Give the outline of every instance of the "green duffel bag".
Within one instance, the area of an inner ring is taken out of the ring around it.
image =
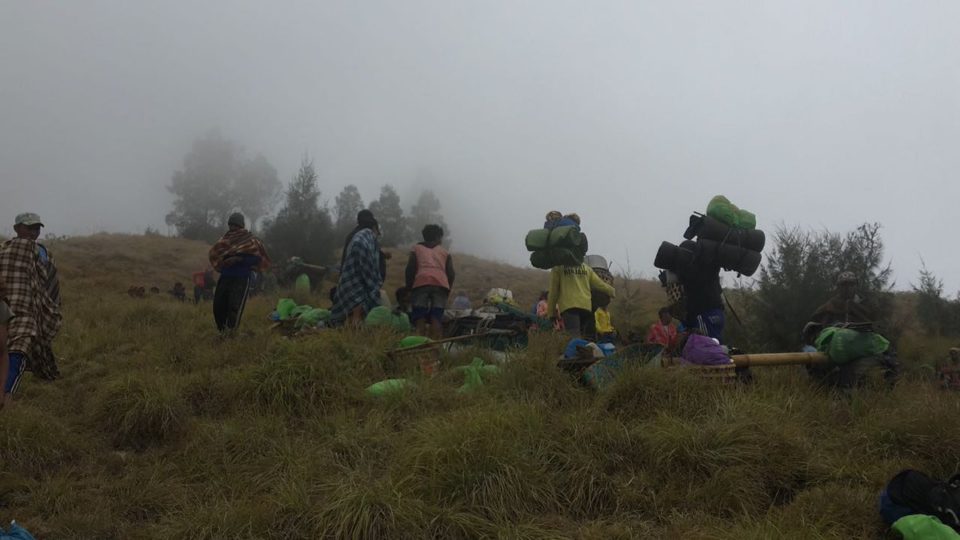
[[[843,364],[863,358],[879,355],[886,352],[889,347],[889,341],[880,334],[873,332],[860,332],[851,329],[834,327],[828,327],[819,334],[815,342],[815,346],[819,352],[826,353],[833,363]]]
[[[580,248],[586,253],[586,237],[577,227],[569,226],[565,226],[552,229],[536,229],[528,232],[525,239],[525,244],[528,251],[538,251],[553,248],[564,248],[575,249]]]
[[[583,255],[575,252],[574,250],[565,248],[548,248],[548,249],[532,252],[530,259],[531,265],[537,268],[547,270],[557,266],[577,266],[583,263]]]

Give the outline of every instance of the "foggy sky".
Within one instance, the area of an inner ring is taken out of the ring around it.
[[[960,160],[960,3],[950,1],[656,2],[514,1],[134,2],[11,1],[0,2],[0,222],[12,224],[16,212],[40,212],[50,233],[141,232],[149,225],[162,230],[171,199],[165,188],[195,139],[213,128],[244,146],[249,156],[262,153],[288,182],[305,153],[314,159],[325,197],[331,201],[345,184],[356,183],[369,203],[384,183],[394,183],[407,206],[423,186],[436,190],[454,238],[454,250],[525,264],[524,236],[551,209],[579,212],[594,251],[645,276],[653,276],[652,259],[661,240],[678,241],[690,214],[719,192],[758,214],[758,226],[771,233],[779,223],[844,232],[865,221],[880,221],[899,289],[916,281],[921,256],[954,295],[960,285],[954,237]]]

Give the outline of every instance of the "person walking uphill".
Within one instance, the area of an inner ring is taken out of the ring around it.
[[[350,236],[349,242],[345,248],[341,270],[331,312],[331,321],[340,323],[345,321],[352,325],[360,325],[369,311],[380,304],[380,291],[383,281],[380,269],[380,252],[378,242],[378,224],[375,219],[370,218],[362,223]]]
[[[235,330],[240,324],[249,291],[250,276],[253,271],[262,271],[269,267],[270,261],[262,242],[246,229],[244,216],[239,213],[233,213],[228,220],[229,231],[222,236],[209,251],[210,264],[221,274],[214,293],[213,311],[217,329],[222,333]]]
[[[412,321],[416,326],[419,335],[425,335],[435,340],[443,337],[442,322],[444,311],[455,276],[452,258],[441,244],[444,232],[440,225],[428,224],[422,230],[423,241],[414,246],[410,254],[405,272],[406,286],[412,290]],[[429,334],[425,332],[428,322],[430,326]]]
[[[585,262],[577,266],[558,266],[551,269],[551,278],[548,296],[548,311],[552,316],[559,309],[561,319],[567,332],[574,337],[595,337],[595,319],[592,310],[591,291],[595,290],[608,294],[612,299],[616,293],[614,287],[604,282]]]
[[[38,215],[31,213],[17,215],[14,228],[17,236],[0,245],[0,287],[4,292],[11,316],[7,324],[8,373],[4,381],[4,399],[8,401],[16,390],[23,373],[28,367],[36,376],[50,380],[58,378],[60,374],[52,348],[52,344],[62,324],[60,288],[57,270],[52,257],[46,247],[37,242],[43,223]]]

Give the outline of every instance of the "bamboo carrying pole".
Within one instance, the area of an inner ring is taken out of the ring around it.
[[[812,365],[815,364],[821,364],[829,362],[828,356],[825,353],[792,352],[788,353],[772,353],[732,355],[731,358],[738,368],[760,366]]]

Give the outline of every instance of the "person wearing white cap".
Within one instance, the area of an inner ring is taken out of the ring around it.
[[[28,367],[36,376],[52,380],[60,376],[52,348],[52,343],[60,328],[62,320],[59,279],[53,259],[47,248],[37,241],[43,226],[42,220],[36,213],[25,213],[17,215],[14,226],[17,237],[3,243],[0,247],[0,276],[8,305],[13,316],[9,321],[7,345],[9,362],[8,374],[4,383],[5,399],[9,400],[18,387],[22,375]]]

